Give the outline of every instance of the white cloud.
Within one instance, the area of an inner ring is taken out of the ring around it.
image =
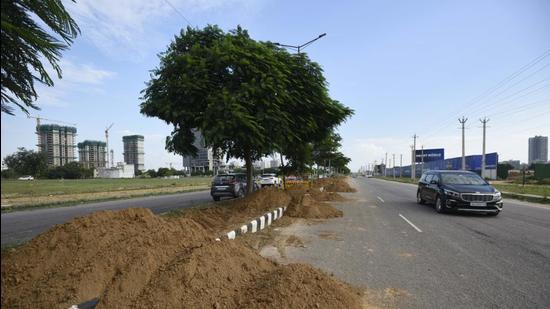
[[[195,25],[190,15],[211,10],[242,7],[246,8],[252,6],[254,2],[249,0],[233,0],[229,1],[219,0],[98,0],[92,1],[81,1],[67,7],[81,28],[82,36],[88,39],[105,54],[122,57],[128,59],[140,59],[147,55],[156,44],[150,44],[161,35],[156,26],[165,22],[167,18],[177,18],[182,21],[182,25],[186,24],[179,14],[181,13]]]
[[[49,106],[60,107],[67,106],[66,95],[70,93],[102,93],[101,85],[107,80],[114,78],[116,74],[113,72],[97,68],[90,64],[76,64],[68,60],[61,60],[59,64],[62,70],[62,77],[60,80],[52,68],[48,68],[48,73],[54,82],[54,87],[48,87],[40,84],[37,88],[38,98],[37,102],[39,106]]]

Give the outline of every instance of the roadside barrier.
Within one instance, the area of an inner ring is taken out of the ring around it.
[[[241,227],[226,233],[219,238],[216,238],[216,241],[220,241],[223,239],[235,239],[236,237],[246,233],[254,233],[265,228],[266,227],[272,224],[272,222],[278,219],[283,216],[284,211],[286,211],[286,207],[280,207],[251,221],[247,224],[241,226]]]

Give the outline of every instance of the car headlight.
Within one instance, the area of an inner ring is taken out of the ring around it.
[[[459,198],[460,196],[461,195],[457,192],[445,189],[444,188],[444,193],[448,196],[456,198]]]
[[[502,196],[501,192],[497,191],[494,193],[494,199],[495,199],[497,200],[501,198]]]

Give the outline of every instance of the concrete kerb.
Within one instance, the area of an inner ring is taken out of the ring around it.
[[[246,233],[254,233],[265,228],[270,225],[276,220],[282,217],[287,208],[285,207],[281,207],[269,212],[253,220],[248,223],[243,225],[238,228],[228,232],[216,239],[216,241],[236,239],[235,238]]]

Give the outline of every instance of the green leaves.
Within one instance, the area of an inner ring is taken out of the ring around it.
[[[196,149],[192,146],[193,138],[192,130],[200,130],[207,144],[219,153],[249,161],[259,159],[274,152],[280,152],[297,161],[311,160],[313,146],[306,146],[321,140],[354,112],[328,96],[327,85],[319,65],[310,61],[305,54],[293,55],[269,42],[259,42],[250,38],[246,30],[239,27],[226,34],[216,26],[209,25],[203,29],[193,29],[189,27],[176,36],[165,52],[159,55],[160,63],[142,93],[141,113],[151,117],[157,117],[174,126],[173,132],[167,139],[167,149],[182,155],[195,155]]]
[[[42,56],[46,59],[57,73],[58,77],[61,77],[61,70],[57,63],[61,55],[61,51],[67,48],[80,31],[76,23],[69,15],[65,9],[61,0],[1,0],[1,29],[2,52],[1,57],[2,68],[1,77],[1,112],[13,115],[13,108],[8,104],[13,104],[17,106],[24,112],[28,114],[27,108],[39,109],[33,102],[37,99],[34,82],[37,81],[48,86],[53,86],[53,81],[45,69],[40,59]],[[41,28],[30,15],[34,14],[49,27],[52,32],[60,36],[62,40],[57,39]]]

